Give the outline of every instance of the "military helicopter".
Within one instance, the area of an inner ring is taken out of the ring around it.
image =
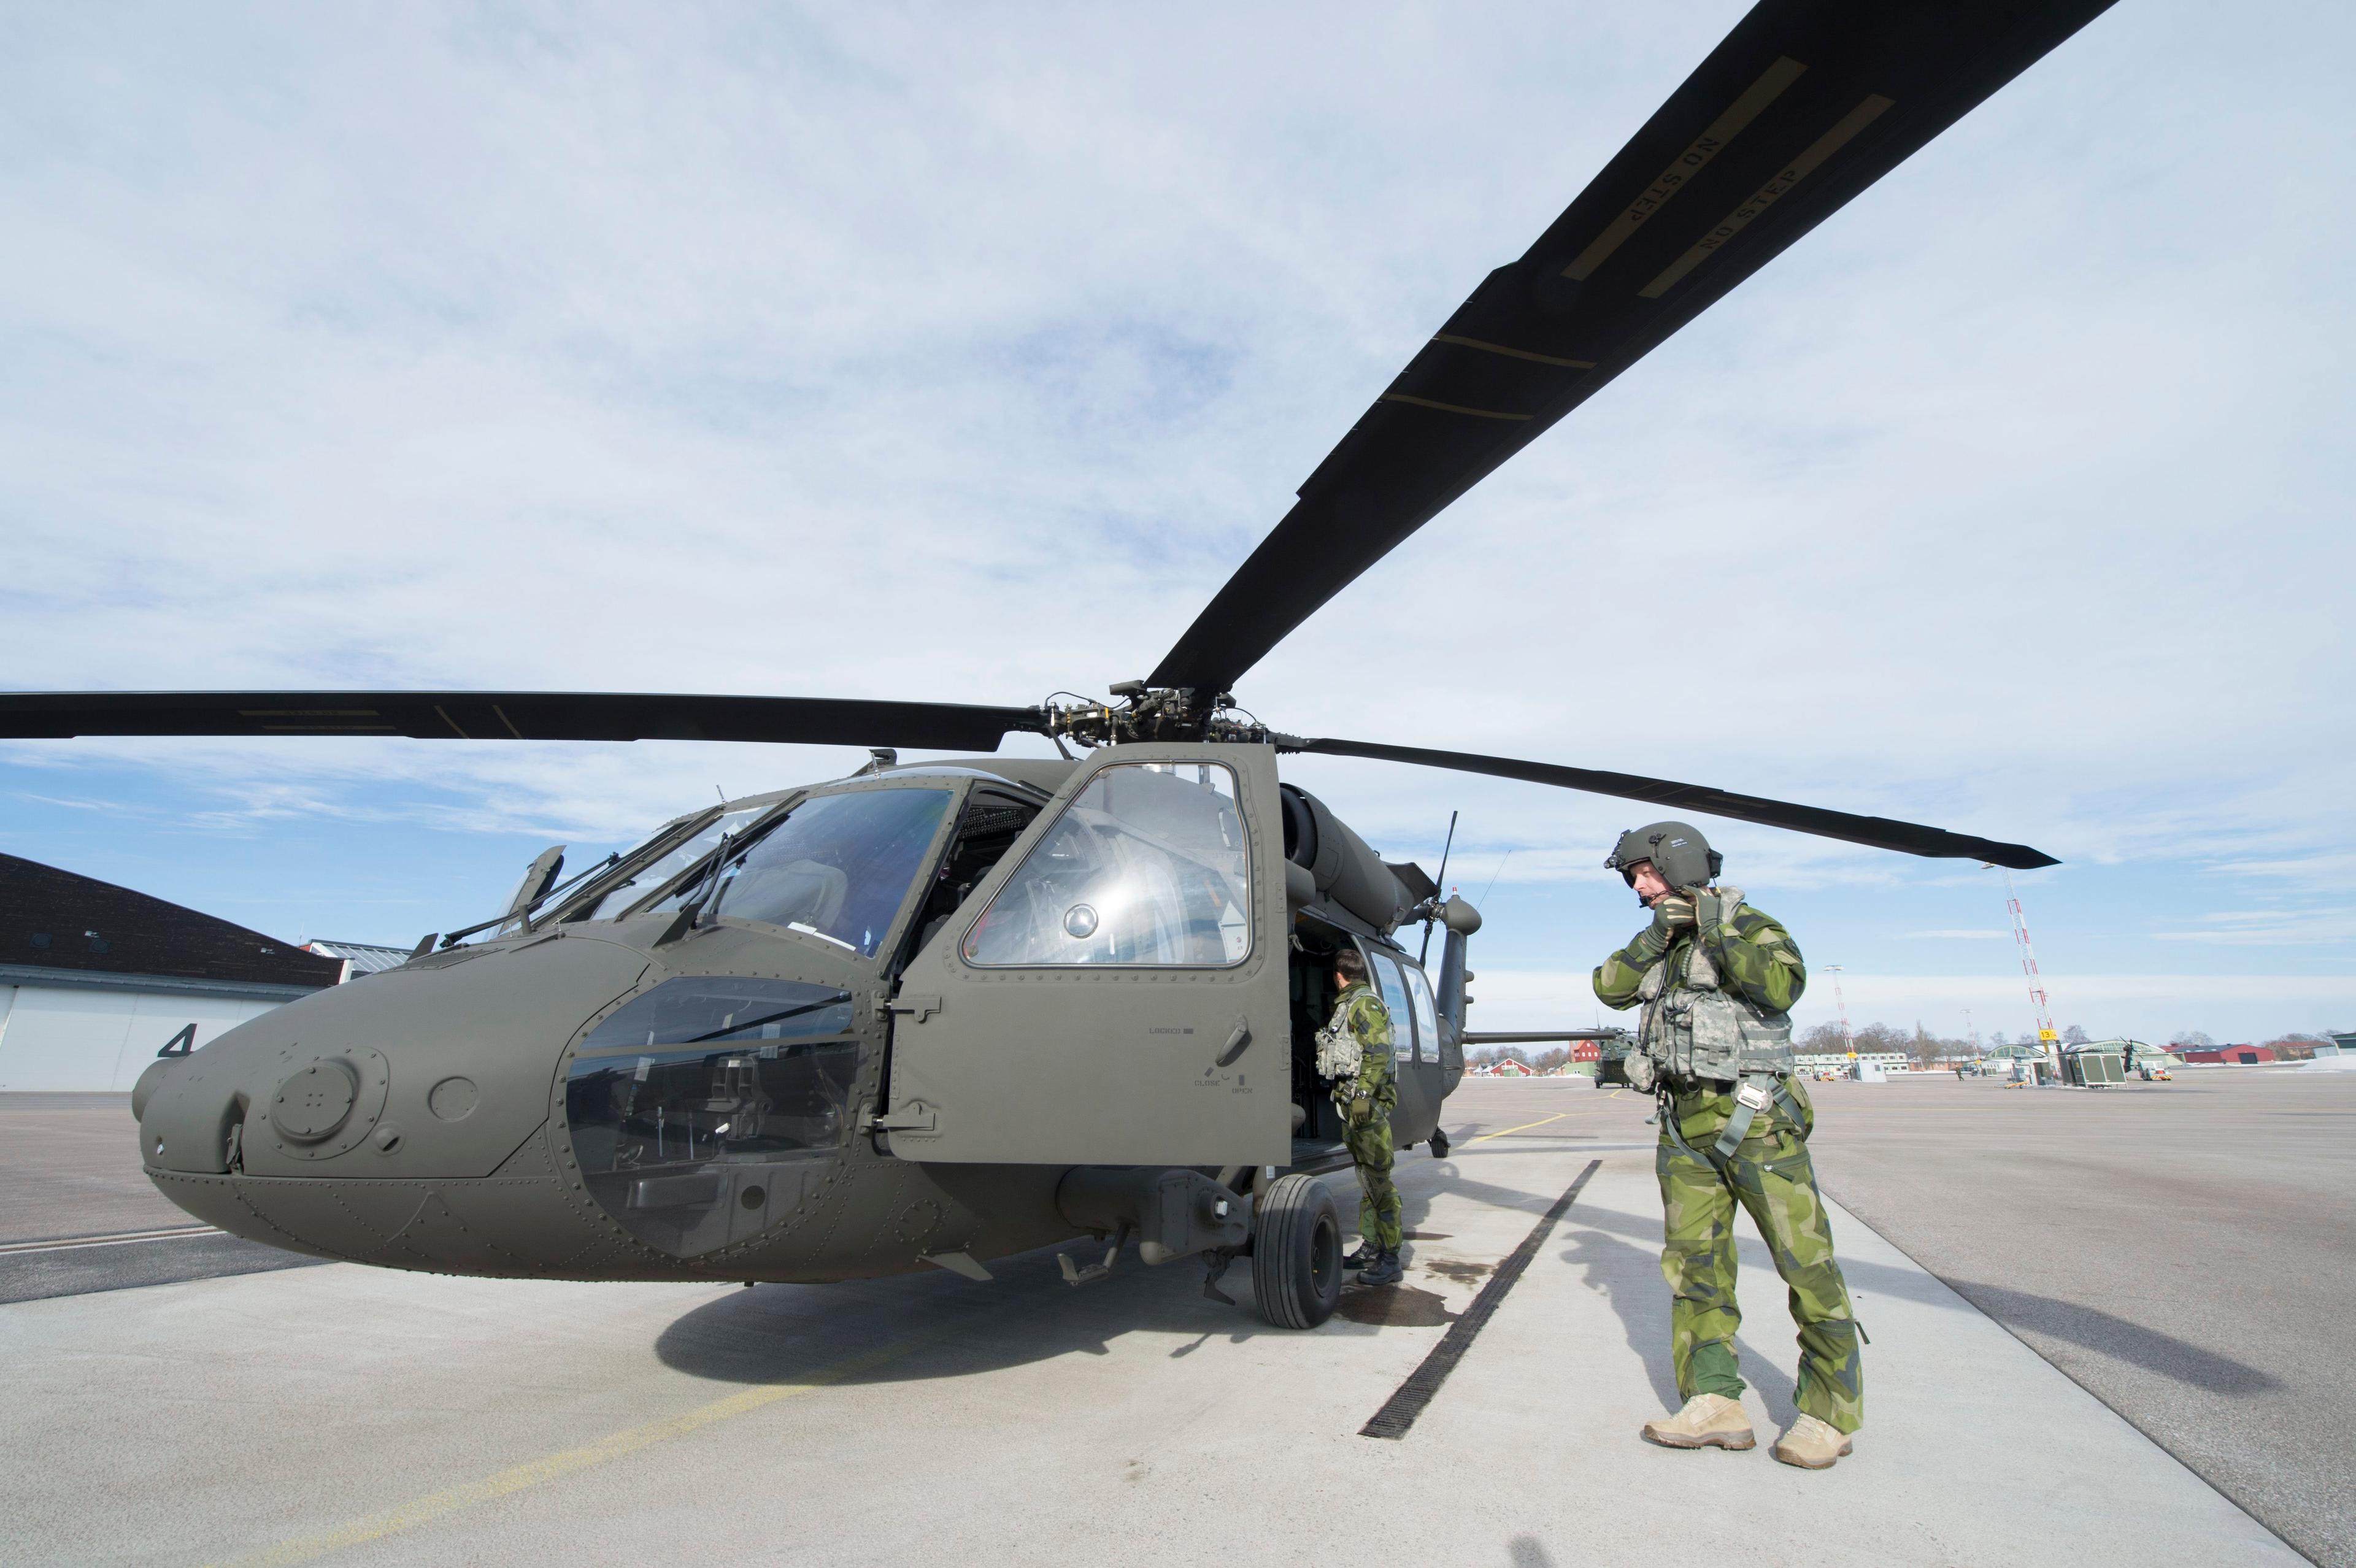
[[[1922,855],[2028,868],[2055,863],[2036,849],[1893,821],[1577,766],[1274,731],[1234,706],[1234,687],[1286,635],[1450,503],[1775,255],[2105,8],[2106,0],[1890,5],[1860,0],[1764,0],[1732,30],[1522,258],[1489,274],[1309,476],[1290,510],[1146,677],[1027,708],[778,697],[451,691],[17,694],[0,697],[0,735],[361,735],[462,740],[678,738],[870,746],[872,760],[852,776],[705,807],[563,885],[552,851],[493,923],[421,944],[406,965],[294,1002],[149,1068],[134,1098],[146,1173],[187,1212],[234,1233],[316,1256],[466,1275],[609,1280],[830,1281],[937,1267],[985,1280],[990,1260],[1089,1235],[1107,1250],[1063,1261],[1075,1283],[1103,1276],[1131,1240],[1145,1264],[1201,1257],[1212,1295],[1230,1260],[1248,1255],[1259,1311],[1277,1325],[1312,1328],[1333,1312],[1343,1283],[1341,1221],[1317,1173],[1344,1162],[1311,1055],[1339,949],[1360,948],[1398,1021],[1397,1142],[1447,1152],[1440,1108],[1463,1072],[1468,943],[1481,917],[1415,866],[1387,864],[1323,803],[1279,776],[1287,753],[1371,758],[1550,784]],[[1436,985],[1400,937],[1414,922],[1445,929]],[[1050,737],[1058,759],[992,757],[1006,734]],[[971,754],[902,764],[894,747]]]

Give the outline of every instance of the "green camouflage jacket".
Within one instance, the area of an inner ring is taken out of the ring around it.
[[[1716,927],[1708,951],[1720,976],[1720,987],[1771,1012],[1787,1012],[1804,992],[1806,977],[1803,956],[1783,926],[1746,902],[1739,907],[1732,921]],[[1698,933],[1695,926],[1681,927],[1665,947],[1658,944],[1655,928],[1650,924],[1593,972],[1593,988],[1600,1001],[1615,1009],[1625,1009],[1638,1003],[1638,987],[1648,968],[1665,956],[1668,961],[1667,974],[1674,982],[1685,976]]]
[[[1370,1100],[1375,1108],[1386,1111],[1397,1107],[1398,1091],[1393,1071],[1393,1027],[1386,1004],[1366,982],[1354,982],[1337,996],[1333,1021],[1336,1025],[1345,1022],[1362,1048],[1362,1062],[1355,1079],[1336,1081],[1331,1093],[1333,1101],[1345,1108],[1360,1098]]]

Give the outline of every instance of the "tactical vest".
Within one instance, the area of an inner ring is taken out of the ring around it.
[[[1655,962],[1641,979],[1637,993],[1644,1005],[1639,1029],[1639,1046],[1660,1075],[1730,1084],[1749,1075],[1788,1075],[1794,1069],[1789,1014],[1758,1008],[1740,994],[1721,988],[1717,966],[1701,945],[1698,931],[1687,945],[1684,975],[1674,977],[1669,972],[1674,953]],[[1730,927],[1742,901],[1740,889],[1720,889],[1721,925]]]
[[[1370,986],[1362,982],[1348,988],[1338,998],[1327,1026],[1316,1032],[1316,1071],[1321,1077],[1332,1080],[1355,1079],[1359,1074],[1369,1049],[1379,1049],[1387,1057],[1390,1029],[1387,1009]],[[1362,1009],[1381,1019],[1384,1040],[1372,1048],[1360,1036]]]
[[[1320,1078],[1330,1080],[1352,1079],[1357,1075],[1363,1064],[1363,1048],[1349,1022],[1348,1008],[1339,1007],[1326,1026],[1316,1033],[1315,1071]]]

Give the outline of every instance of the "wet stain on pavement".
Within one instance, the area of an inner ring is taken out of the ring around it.
[[[1443,1298],[1435,1292],[1404,1285],[1392,1286],[1345,1290],[1336,1309],[1337,1315],[1357,1323],[1381,1327],[1436,1327],[1454,1320],[1458,1315],[1449,1310]]]
[[[1462,1259],[1440,1259],[1424,1263],[1423,1267],[1429,1272],[1460,1284],[1472,1284],[1491,1275],[1494,1269],[1494,1264]]]

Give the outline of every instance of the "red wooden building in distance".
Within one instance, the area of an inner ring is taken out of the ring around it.
[[[2275,1061],[2279,1059],[2271,1046],[2246,1044],[2236,1044],[2207,1049],[2181,1049],[2179,1053],[2188,1064],[2215,1064],[2244,1065]]]

